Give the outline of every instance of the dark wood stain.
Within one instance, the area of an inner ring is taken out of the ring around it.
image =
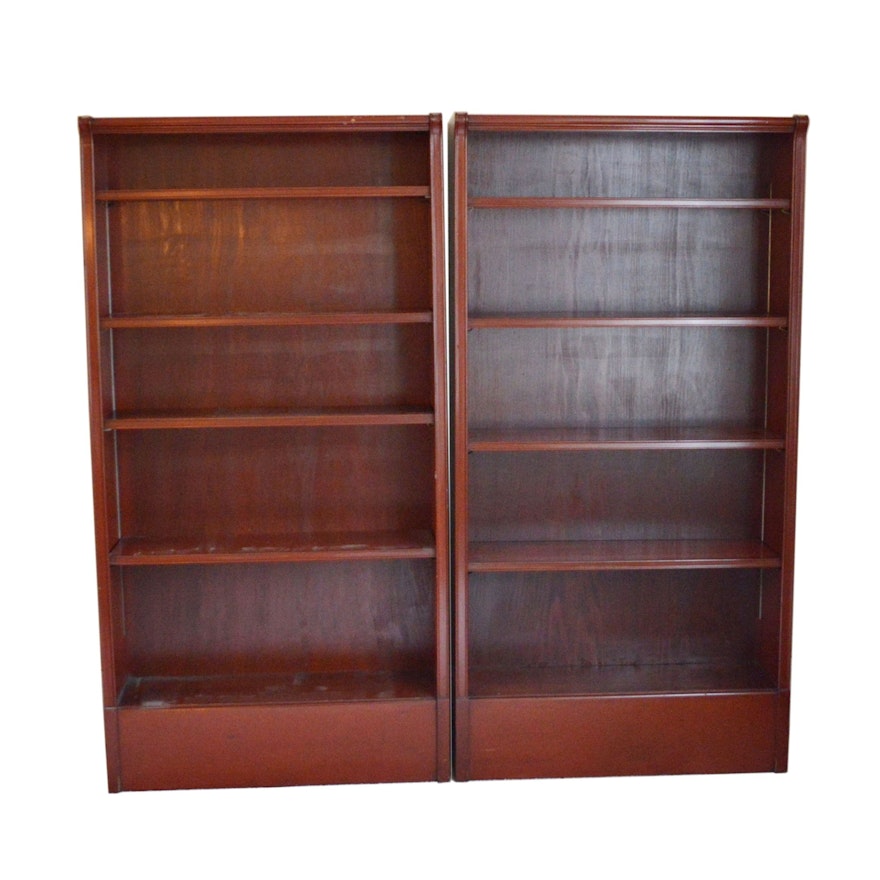
[[[455,340],[456,777],[466,779],[550,776],[786,770],[787,757],[805,119],[482,116],[456,115],[453,140]]]

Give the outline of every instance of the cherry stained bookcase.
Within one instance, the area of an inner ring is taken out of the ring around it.
[[[453,661],[451,673],[441,117],[158,119],[81,119],[92,444],[106,739],[110,790],[449,779],[451,751],[457,779],[697,772],[784,771],[787,765],[806,118],[738,119],[457,116],[453,124],[454,376]]]
[[[456,779],[785,770],[787,765],[806,118],[720,119],[458,116],[453,127],[454,372],[455,772]]]
[[[110,790],[449,779],[450,771],[449,570],[442,139],[441,117],[163,119],[80,119],[91,422],[106,741]]]

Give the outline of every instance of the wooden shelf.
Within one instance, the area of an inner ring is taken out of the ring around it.
[[[665,327],[720,327],[743,328],[770,328],[785,329],[789,321],[786,316],[760,315],[583,315],[573,313],[497,313],[493,314],[473,314],[468,317],[468,329],[497,328],[612,328]]]
[[[525,131],[531,134],[536,132],[629,133],[635,132],[655,135],[671,133],[682,134],[694,133],[703,134],[792,134],[803,117],[687,117],[683,116],[663,117],[628,116],[496,115],[464,114],[471,132],[507,132],[519,136]]]
[[[222,412],[211,411],[202,413],[189,411],[118,413],[105,420],[105,430],[227,429],[232,428],[407,425],[429,425],[434,423],[433,411],[412,407],[381,408],[377,407],[350,407],[331,410],[311,410],[285,411],[265,410]]]
[[[447,780],[451,774],[447,431],[442,119],[436,115],[383,117],[80,120],[91,422],[108,782],[110,791],[183,788]]]
[[[672,209],[709,209],[790,210],[791,204],[790,199],[770,198],[738,199],[670,198],[616,198],[594,197],[577,198],[567,197],[478,197],[469,199],[468,207],[478,209],[651,209],[655,208]]]
[[[257,705],[433,699],[435,695],[433,674],[428,672],[363,672],[303,672],[287,674],[138,677],[130,676],[123,687],[118,700],[119,706],[152,709],[179,707],[234,705]]]
[[[778,568],[781,563],[780,554],[758,541],[685,540],[663,541],[640,540],[635,541],[476,542],[469,545],[467,567],[469,572],[509,572],[692,569],[753,568]]]
[[[318,326],[392,324],[432,324],[433,314],[429,311],[369,311],[365,312],[263,313],[214,315],[200,314],[162,315],[115,315],[102,317],[99,325],[104,329],[150,329],[214,327]]]
[[[83,121],[97,135],[170,135],[197,136],[234,134],[240,137],[248,135],[301,135],[305,133],[337,133],[351,136],[363,133],[387,133],[416,132],[427,133],[431,124],[439,115],[426,116],[418,115],[350,116],[320,116],[300,117],[278,116],[244,117],[176,117],[164,118],[142,117],[118,118],[99,118],[83,117]]]
[[[477,669],[470,671],[470,697],[481,698],[526,696],[531,697],[608,695],[741,693],[773,690],[773,685],[759,668],[704,664],[670,664],[664,665],[559,668]]]
[[[523,429],[474,429],[470,431],[467,446],[469,452],[552,452],[604,450],[771,449],[784,449],[784,437],[763,429],[725,427],[665,428],[545,428]]]
[[[261,187],[146,189],[138,190],[132,189],[98,190],[94,198],[99,202],[238,200],[271,199],[329,199],[352,198],[430,198],[430,188],[426,186],[317,186],[313,187]]]
[[[211,541],[201,538],[142,538],[130,537],[121,539],[110,552],[110,564],[116,566],[141,566],[195,564],[229,564],[244,563],[414,559],[427,559],[436,557],[435,537],[428,531],[407,532],[363,532],[284,535],[251,535],[234,538],[223,536]]]

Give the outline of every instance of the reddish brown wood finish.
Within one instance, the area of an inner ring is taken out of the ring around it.
[[[438,117],[80,120],[96,531],[110,790],[155,788],[442,779],[450,778],[448,506],[441,123]]]
[[[470,701],[468,645],[468,540],[468,397],[467,393],[468,355],[467,343],[469,306],[468,249],[468,211],[462,208],[467,205],[468,195],[467,114],[456,114],[450,125],[450,187],[452,195],[451,228],[452,283],[451,302],[453,345],[452,369],[453,407],[452,415],[453,467],[452,473],[453,577],[453,717],[454,731],[453,776],[460,781],[470,779]]]
[[[767,680],[754,663],[761,595],[761,572],[743,568],[616,570],[475,573],[471,576],[469,652],[472,677],[487,679],[492,670],[500,670],[504,677],[556,671],[588,683],[594,680],[620,681],[625,693],[655,691],[643,682],[661,680],[676,681],[682,678],[681,667],[712,667],[716,687],[730,687],[730,681],[739,680],[743,669],[755,668],[755,677]],[[598,692],[606,693],[608,686],[603,684]]]
[[[601,450],[764,449],[784,449],[783,436],[771,434],[762,428],[748,429],[737,427],[720,426],[715,428],[707,427],[671,428],[659,427],[621,428],[554,428],[494,429],[472,428],[468,449],[472,452],[515,452]]]
[[[119,613],[120,599],[109,566],[109,549],[119,538],[115,505],[115,483],[105,478],[113,453],[112,439],[103,433],[103,413],[111,404],[107,336],[99,330],[99,317],[107,302],[106,273],[106,246],[99,237],[94,194],[95,188],[94,153],[89,120],[80,119],[81,160],[87,338],[91,447],[96,545],[96,562],[104,707],[112,707],[124,677],[124,668],[120,655],[124,655],[124,634]],[[117,728],[105,710],[105,730],[108,779],[111,790],[116,789],[119,776],[119,758]]]
[[[408,673],[432,682],[434,620],[432,559],[262,564],[243,562],[228,565],[148,566],[127,568],[122,571],[129,678],[254,675],[273,674],[292,676],[320,672],[351,676],[364,673]],[[250,688],[247,680],[233,690],[237,694]]]
[[[450,643],[452,636],[450,565],[451,548],[450,525],[449,423],[447,417],[449,405],[447,352],[448,336],[446,318],[450,308],[447,300],[445,251],[446,235],[443,195],[445,186],[443,170],[443,125],[440,113],[429,116],[430,182],[432,195],[431,214],[431,243],[434,256],[432,267],[434,374],[434,439],[435,445],[434,468],[435,515],[433,524],[437,550],[435,565],[435,659],[437,763],[436,778],[443,780],[451,779],[453,770],[452,697],[452,649]]]
[[[391,116],[377,116],[249,117],[192,117],[88,119],[91,129],[98,134],[135,135],[147,134],[184,135],[188,136],[209,134],[222,135],[262,134],[266,135],[328,133],[345,133],[354,138],[360,133],[423,132],[426,128],[426,118],[422,116],[395,115]],[[433,115],[428,119],[433,120],[437,115]]]
[[[775,715],[779,698],[770,692],[736,695],[701,695],[597,697],[555,697],[473,700],[470,708],[472,737],[470,779],[751,772],[771,771],[775,769]]]
[[[728,209],[790,209],[790,201],[786,199],[682,199],[574,198],[552,197],[554,198],[471,198],[469,202],[471,208],[517,208],[521,209],[550,208],[618,208],[622,209],[645,208],[669,208],[680,209],[685,208]]]
[[[139,190],[101,190],[96,195],[96,200],[104,202],[218,200],[290,199],[388,198],[412,197],[427,198],[430,194],[428,187],[368,187],[329,186],[325,187],[260,187],[185,189]]]
[[[753,666],[735,666],[728,662],[715,661],[696,663],[660,663],[641,667],[627,666],[564,666],[474,668],[471,673],[472,698],[514,698],[579,697],[585,694],[612,696],[633,696],[682,694],[686,695],[770,691],[774,691],[773,680],[760,669]]]
[[[432,308],[431,272],[430,203],[423,199],[359,199],[126,202],[103,205],[109,236],[114,311],[124,315],[235,315],[257,312],[313,312],[385,310],[422,311]],[[398,246],[389,249],[387,240],[393,239]]]
[[[472,542],[469,547],[469,572],[577,571],[620,570],[632,571],[642,569],[779,568],[780,556],[759,541],[668,540],[664,541],[611,540],[607,541],[556,541],[552,542],[520,541]]]
[[[270,786],[285,785],[409,781],[427,781],[435,778],[436,701],[424,699],[297,705],[214,706],[190,708],[122,708],[116,710],[122,759],[117,786],[123,790]]]
[[[209,542],[199,537],[189,542],[178,539],[124,538],[113,547],[110,556],[111,564],[117,566],[176,565],[184,563],[217,564],[240,562],[291,562],[344,561],[356,559],[401,559],[432,558],[436,557],[436,544],[431,531],[387,532],[372,530],[357,532],[338,532],[298,534],[250,535],[245,539],[226,536],[225,540]]]
[[[159,315],[118,315],[103,317],[100,322],[101,328],[116,329],[206,327],[227,327],[292,326],[312,325],[327,326],[357,324],[432,324],[433,316],[430,311],[405,312],[401,311],[373,311],[366,312],[288,313],[260,313],[225,315],[177,315],[173,316]]]
[[[806,127],[806,117],[781,118],[694,117],[563,116],[543,115],[478,115],[456,114],[456,120],[467,120],[469,128],[474,131],[513,132],[532,131],[575,132],[602,132],[685,133],[689,132],[708,133],[775,133],[790,134],[794,132],[798,123]]]
[[[120,705],[146,708],[227,705],[369,702],[380,700],[433,699],[434,685],[431,676],[418,672],[384,670],[380,672],[299,672],[293,675],[281,673],[230,674],[226,675],[129,677],[120,696]]]
[[[121,488],[120,515],[123,537],[191,537],[194,533],[210,540],[268,534],[433,529],[433,432],[430,426],[332,427],[312,428],[237,428],[233,429],[117,431],[118,474]]]
[[[484,453],[471,455],[469,493],[469,532],[472,541],[588,541],[761,540],[761,510],[764,451],[758,450],[678,450],[562,451],[526,453]]]
[[[121,329],[114,332],[115,398],[118,413],[175,410],[201,415],[213,411],[276,409],[290,411],[331,410],[368,411],[421,408],[429,415],[433,407],[431,340],[431,327],[422,324],[265,327],[216,327]]]
[[[455,517],[456,777],[468,778],[785,770],[787,752],[805,118],[779,119],[459,116],[453,126],[455,333]]]
[[[178,410],[150,412],[138,411],[119,413],[105,421],[108,430],[149,430],[189,428],[305,427],[376,425],[418,425],[433,424],[433,410],[402,407],[391,407],[384,409],[377,407],[340,407],[326,410],[250,410],[227,412],[215,410],[199,411]]]
[[[771,327],[783,329],[787,326],[787,318],[779,316],[748,316],[675,315],[646,317],[636,316],[590,316],[573,313],[539,314],[481,314],[470,317],[468,323],[470,329],[493,327],[531,328],[652,327]]]

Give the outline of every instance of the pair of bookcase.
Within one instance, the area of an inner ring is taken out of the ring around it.
[[[787,760],[804,163],[806,120],[456,116],[452,125],[453,417],[448,420],[442,121],[432,117],[166,119],[81,119],[92,446],[106,736],[110,790],[551,776],[785,770]]]

